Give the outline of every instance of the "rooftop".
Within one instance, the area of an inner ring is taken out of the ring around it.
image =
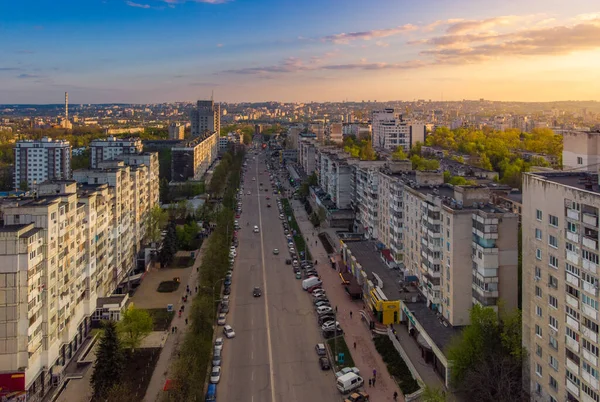
[[[548,181],[575,188],[580,190],[587,191],[594,193],[600,193],[600,187],[598,184],[598,174],[587,172],[566,172],[555,171],[551,172],[541,172],[531,173],[531,174],[542,178]]]
[[[7,233],[13,232],[17,232],[21,230],[30,225],[31,224],[15,224],[11,225],[8,225],[0,226],[0,232]]]
[[[426,302],[404,302],[404,304],[409,310],[417,321],[423,327],[427,334],[437,346],[440,349],[445,352],[452,339],[461,332],[461,328],[444,325],[436,313],[426,306]]]
[[[375,283],[377,282],[374,278],[373,273],[379,277],[383,283],[382,291],[389,300],[400,300],[404,298],[400,288],[399,280],[401,280],[400,271],[392,270],[385,265],[381,259],[380,254],[376,246],[377,242],[373,241],[361,241],[357,242],[349,242],[345,243],[352,254],[361,265],[367,274],[369,279]]]

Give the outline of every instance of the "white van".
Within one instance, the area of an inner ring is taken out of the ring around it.
[[[317,277],[311,277],[302,281],[302,288],[305,290],[309,289],[311,287],[322,283],[322,281]]]
[[[343,394],[348,393],[362,386],[364,382],[363,378],[353,372],[351,372],[341,376],[337,378],[336,385],[339,391]]]

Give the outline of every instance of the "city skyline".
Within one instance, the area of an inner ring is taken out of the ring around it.
[[[52,5],[38,0],[7,4],[0,20],[0,35],[12,38],[0,53],[0,104],[33,104],[56,103],[64,91],[69,91],[73,103],[160,103],[208,98],[214,89],[215,99],[226,102],[289,101],[398,100],[429,99],[435,100],[490,99],[502,101],[596,100],[600,87],[594,67],[600,59],[600,13],[593,9],[591,0],[571,1],[567,11],[563,2],[528,1],[526,5],[511,1],[502,3],[457,1],[450,10],[439,0],[406,5],[389,0],[370,3],[366,13],[364,3],[352,0],[343,3],[308,1],[291,4],[272,1],[169,0],[123,1],[100,0],[81,4],[73,0],[65,0]]]

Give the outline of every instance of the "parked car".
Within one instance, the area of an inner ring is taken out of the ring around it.
[[[338,321],[329,321],[325,323],[324,323],[321,328],[324,331],[326,331],[338,329],[338,330],[341,329],[341,328]]]
[[[218,317],[217,324],[221,326],[226,324],[226,314],[224,313],[220,313]]]
[[[335,377],[339,377],[348,373],[353,372],[358,375],[360,375],[360,372],[358,368],[356,367],[346,367],[341,370],[335,373]]]
[[[256,297],[260,297],[262,293],[261,294],[261,289],[258,287],[254,287],[253,292],[253,296]]]
[[[215,349],[213,355],[212,365],[215,366],[221,366],[222,358],[222,349]]]
[[[322,334],[325,339],[329,339],[335,337],[341,336],[345,333],[344,332],[340,327],[339,329],[335,330],[322,331]]]
[[[323,343],[318,343],[317,345],[316,343],[315,349],[318,356],[324,356],[326,355],[326,351],[325,346]]]
[[[230,339],[235,337],[235,333],[233,329],[230,325],[225,325],[223,331],[226,337]]]
[[[319,363],[322,370],[330,370],[331,367],[330,366],[329,359],[326,357],[320,357],[319,359]]]
[[[221,367],[219,366],[213,366],[212,371],[211,369],[210,382],[214,384],[220,383],[218,382],[220,381]]]
[[[333,309],[329,306],[321,306],[323,307],[318,307],[317,310],[316,309],[318,315],[323,315],[328,313],[332,313],[333,311]]]
[[[329,313],[331,314],[325,314],[318,317],[318,324],[321,325],[322,325],[326,322],[335,320],[335,317],[333,313]]]
[[[222,337],[218,337],[220,338],[216,338],[214,346],[214,350],[221,350],[223,347],[224,341]]]
[[[360,392],[353,393],[347,398],[343,401],[346,402],[368,402],[369,400],[369,396],[366,392],[362,391],[358,391]]]
[[[327,301],[322,300],[320,301],[319,301],[315,303],[315,307],[318,308],[324,306],[330,306],[329,302]]]
[[[279,253],[279,251],[276,247],[274,250],[273,248],[273,253],[274,255],[278,255]]]

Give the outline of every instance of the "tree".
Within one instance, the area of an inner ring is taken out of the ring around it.
[[[479,167],[480,167],[483,169],[491,171],[493,170],[493,167],[489,158],[486,154],[482,154],[480,157],[479,163]]]
[[[365,160],[369,161],[376,160],[377,156],[374,150],[370,141],[368,141],[361,147],[360,154],[360,160]]]
[[[91,379],[94,397],[98,400],[102,400],[107,394],[112,387],[120,383],[123,373],[125,363],[125,359],[117,331],[117,324],[113,321],[104,322],[104,330],[96,355],[96,361],[94,365],[94,370]]]
[[[122,317],[117,326],[121,339],[122,344],[133,351],[140,346],[142,340],[152,332],[153,326],[153,320],[148,311],[130,306],[122,315]]]
[[[464,329],[459,337],[455,338],[448,349],[448,358],[453,361],[451,381],[453,386],[466,395],[468,399],[484,402],[507,402],[521,400],[522,393],[521,380],[521,374],[524,351],[521,345],[521,315],[519,310],[506,314],[500,305],[498,313],[492,309],[475,305],[470,312],[471,324]]]
[[[407,159],[407,156],[402,146],[398,146],[394,152],[392,154],[392,159],[395,160],[403,160]]]
[[[126,385],[122,383],[118,383],[120,384],[113,385],[107,392],[104,398],[106,401],[113,402],[128,402],[133,401],[139,399],[136,394],[129,385]]]
[[[150,212],[147,216],[147,220],[146,233],[148,241],[154,243],[158,243],[161,239],[161,234],[166,225],[168,221],[168,213],[159,206],[157,205],[152,208]]]
[[[168,266],[173,262],[175,254],[177,251],[177,242],[176,225],[172,220],[167,227],[167,232],[164,239],[162,247],[159,253],[159,260],[162,267]]]

